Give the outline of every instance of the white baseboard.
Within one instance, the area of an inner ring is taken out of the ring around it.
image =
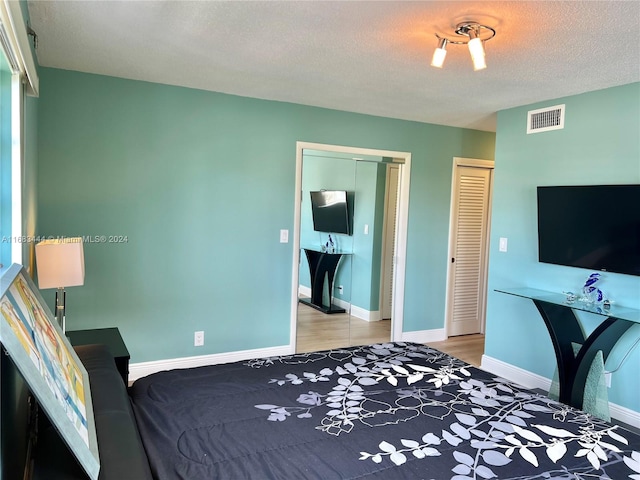
[[[353,316],[360,319],[370,322],[382,320],[380,311],[369,311],[357,306],[351,304],[347,301],[334,297],[331,302],[338,307],[344,309]],[[311,297],[311,288],[301,285],[298,287],[298,295],[305,297]]]
[[[306,297],[311,298],[311,289],[308,287],[303,286],[305,285],[298,285],[298,297]]]
[[[333,297],[331,303],[334,305],[346,310],[348,313],[352,307],[350,303],[344,300],[334,297]],[[304,285],[299,285],[298,290],[298,295],[304,297],[310,298],[312,294],[310,287],[302,286]]]
[[[300,296],[307,297],[311,297],[311,289],[312,288],[301,285],[299,285],[298,290],[298,295]]]
[[[486,355],[483,355],[481,361],[481,368],[484,370],[499,376],[530,389],[540,389],[548,392],[551,386],[551,380],[545,377],[541,376]]]
[[[619,405],[609,402],[609,408],[611,417],[616,419],[629,425],[635,428],[640,429],[640,413]]]
[[[421,343],[436,342],[446,340],[447,337],[445,329],[433,329],[431,330],[427,330],[406,332],[402,332],[401,338],[397,341]]]
[[[548,392],[551,386],[551,380],[547,378],[485,355],[483,355],[481,362],[482,369],[528,388],[537,388]],[[619,405],[609,402],[609,408],[611,417],[632,426],[636,428],[640,428],[640,413]]]
[[[348,302],[344,300],[337,298],[334,297],[331,303],[336,306],[343,309],[348,313],[352,310],[353,306]]]
[[[382,320],[380,311],[369,311],[351,304],[351,315],[368,322],[373,322]]]
[[[135,363],[131,364],[129,368],[129,383],[138,379],[156,372],[175,369],[189,368],[203,366],[226,363],[257,358],[285,355],[289,355],[294,353],[292,348],[288,345],[284,346],[247,350],[204,355]]]

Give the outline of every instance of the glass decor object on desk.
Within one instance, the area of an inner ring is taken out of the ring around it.
[[[604,300],[604,295],[602,291],[595,286],[600,280],[600,273],[592,273],[587,279],[582,289],[582,295],[579,300],[588,304],[601,304]]]
[[[336,246],[330,234],[328,237],[328,241],[324,244],[322,246],[322,252],[325,252],[331,254],[335,254],[336,252]]]

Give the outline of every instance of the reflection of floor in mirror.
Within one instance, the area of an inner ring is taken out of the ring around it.
[[[298,305],[297,342],[296,349],[298,353],[337,348],[354,345],[369,344],[390,341],[390,320],[371,322],[352,317],[347,314],[334,314],[328,315],[303,304]]]
[[[299,304],[298,309],[297,340],[297,346],[296,350],[298,353],[337,348],[353,345],[361,345],[389,341],[390,337],[390,319],[376,322],[368,322],[354,317],[350,319],[348,314],[335,314],[327,315],[303,304]],[[440,342],[431,342],[427,344],[441,351],[447,353],[475,366],[479,366],[484,352],[484,334],[474,334],[452,337]]]

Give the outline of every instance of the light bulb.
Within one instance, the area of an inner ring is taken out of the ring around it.
[[[482,41],[474,30],[470,30],[469,33],[470,41],[468,42],[468,46],[472,59],[475,71],[483,69],[487,67],[485,60],[485,53]]]
[[[445,59],[447,54],[446,47],[448,40],[444,38],[440,38],[438,46],[434,52],[431,63],[431,66],[438,68],[442,68]]]
[[[437,48],[434,52],[433,57],[431,62],[431,66],[438,68],[442,68],[445,58],[447,53],[445,49]]]

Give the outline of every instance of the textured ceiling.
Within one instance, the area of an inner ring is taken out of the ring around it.
[[[143,1],[27,1],[32,27],[38,34],[37,58],[42,66],[120,77],[424,122],[495,131],[495,111],[569,95],[640,81],[640,1],[492,1],[476,2],[454,1]],[[485,44],[488,68],[474,73],[466,46],[450,45],[443,70],[428,66],[437,41],[433,33],[453,35],[452,26],[463,20],[476,20],[496,29],[496,37]]]

